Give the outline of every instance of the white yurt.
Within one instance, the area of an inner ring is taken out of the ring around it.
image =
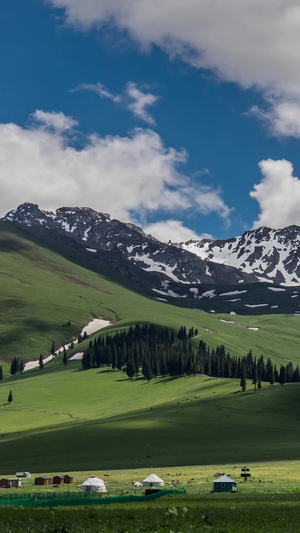
[[[164,486],[164,481],[154,474],[150,474],[147,478],[143,480],[143,486],[146,487],[159,487]]]
[[[81,491],[96,491],[105,492],[106,490],[106,486],[103,480],[98,478],[94,475],[90,477],[81,485]]]

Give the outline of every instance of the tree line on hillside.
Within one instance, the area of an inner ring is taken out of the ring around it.
[[[191,340],[199,333],[191,327],[188,332],[182,325],[175,338],[172,330],[152,324],[137,325],[126,331],[118,332],[113,336],[109,335],[100,335],[94,341],[90,341],[88,348],[83,353],[82,365],[83,369],[106,366],[113,369],[124,370],[130,379],[137,377],[140,372],[149,381],[156,376],[169,376],[173,378],[189,375],[204,374],[214,377],[235,378],[240,379],[242,390],[246,389],[246,380],[251,379],[255,389],[261,387],[261,382],[267,382],[271,384],[278,382],[282,385],[286,382],[300,382],[300,371],[298,365],[295,369],[290,361],[286,366],[281,365],[279,371],[269,358],[265,361],[263,355],[257,359],[252,354],[251,349],[246,356],[238,357],[231,356],[222,345],[213,350],[201,339],[196,350]]]

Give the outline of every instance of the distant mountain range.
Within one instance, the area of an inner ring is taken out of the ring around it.
[[[202,259],[211,261],[216,263],[234,267],[245,273],[255,275],[259,280],[273,282],[279,284],[296,285],[300,285],[300,227],[292,225],[283,229],[276,230],[265,227],[252,231],[247,231],[243,235],[226,240],[216,240],[216,241],[205,239],[197,241],[192,240],[181,244],[182,248],[195,254]]]
[[[42,211],[36,204],[25,203],[7,214],[1,221],[23,228],[44,238],[49,238],[67,246],[71,244],[92,262],[102,265],[133,283],[140,289],[161,300],[181,300],[180,305],[201,307],[208,310],[229,312],[228,304],[224,306],[225,301],[230,303],[230,310],[240,311],[241,305],[248,307],[247,311],[261,307],[278,308],[277,301],[280,295],[281,301],[286,299],[285,306],[292,312],[298,314],[299,304],[294,300],[299,292],[291,290],[300,284],[300,227],[291,226],[281,230],[275,230],[263,227],[228,240],[202,240],[171,244],[162,243],[133,224],[121,222],[111,218],[109,214],[99,213],[89,208],[63,207],[54,212]],[[283,284],[293,286],[290,288],[277,287]],[[209,309],[214,301],[214,310]]]

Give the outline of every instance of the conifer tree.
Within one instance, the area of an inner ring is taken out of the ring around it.
[[[55,355],[55,343],[53,340],[51,348],[51,354],[54,355]]]
[[[241,375],[240,386],[242,387],[243,393],[246,389],[246,370],[245,365],[243,365],[241,371]]]
[[[12,390],[10,390],[8,398],[8,402],[11,403],[13,401],[13,397]]]
[[[39,362],[39,367],[41,371],[44,367],[43,355],[41,354],[40,353]]]
[[[278,380],[280,384],[280,385],[284,385],[284,384],[286,381],[286,368],[282,365],[281,364]]]
[[[65,347],[64,346],[63,357],[63,363],[66,367],[68,361],[67,356],[67,352]]]
[[[252,382],[254,385],[254,390],[256,393],[256,389],[258,380],[258,372],[256,359],[255,359],[252,366]]]
[[[148,356],[146,356],[143,363],[142,369],[142,373],[145,379],[147,379],[148,383],[153,377],[153,375],[151,366],[150,361]]]
[[[3,379],[3,369],[1,364],[0,369],[0,381],[4,380]]]

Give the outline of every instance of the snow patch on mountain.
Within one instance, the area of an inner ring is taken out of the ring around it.
[[[187,295],[182,295],[178,294],[171,290],[169,290],[166,292],[156,289],[151,289],[154,291],[160,294],[165,296],[169,296],[177,298],[186,298],[189,296]]]
[[[266,303],[263,303],[259,304],[245,304],[246,307],[252,308],[256,308],[269,306],[270,305]]]
[[[225,265],[232,266],[248,274],[254,274],[262,281],[267,281],[285,285],[300,285],[300,227],[296,226],[291,226],[286,228],[278,230],[263,227],[253,231],[249,231],[240,236],[227,240],[220,240],[214,241],[206,239],[198,241],[188,241],[179,245],[184,249],[193,253],[202,259]]]
[[[219,294],[219,296],[233,296],[242,294],[247,293],[247,290],[240,291],[236,290],[234,291],[232,291],[224,293]]]

